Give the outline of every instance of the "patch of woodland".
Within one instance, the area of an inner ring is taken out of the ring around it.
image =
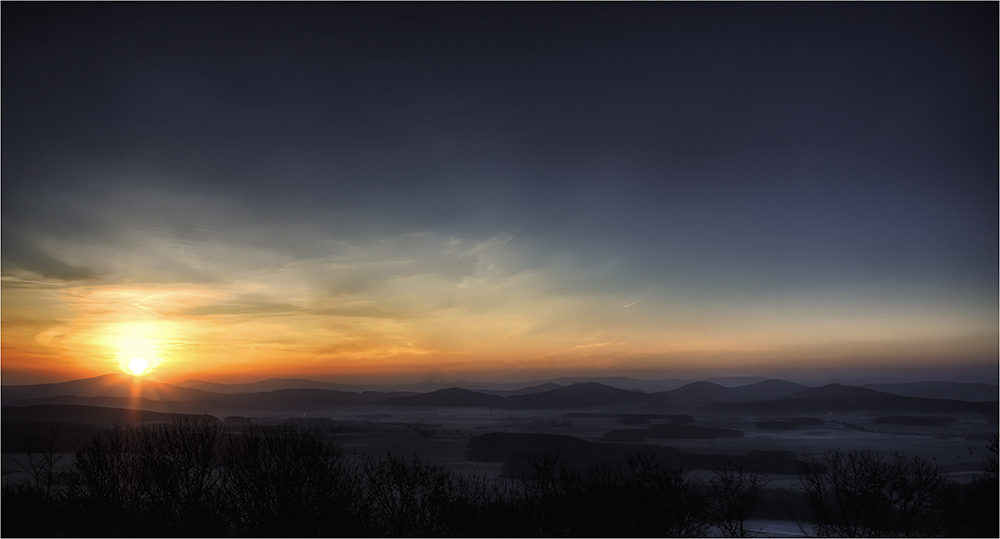
[[[673,469],[694,470],[711,470],[728,461],[759,469],[766,473],[796,473],[800,465],[797,455],[793,452],[753,450],[742,456],[689,453],[675,448],[649,444],[618,443],[603,441],[590,441],[567,435],[528,433],[490,433],[473,437],[467,444],[466,459],[484,462],[499,462],[503,464],[500,471],[509,477],[516,477],[531,469],[533,460],[547,454],[558,455],[567,468],[577,473],[581,473],[602,463],[619,464],[627,461],[629,457],[639,452],[650,455],[658,462]]]
[[[694,422],[694,417],[690,415],[676,414],[667,415],[661,414],[628,414],[616,418],[616,423],[626,425],[646,425],[653,421],[667,421],[676,424],[683,424]]]
[[[757,422],[754,427],[763,430],[796,430],[805,427],[814,427],[822,425],[826,422],[820,418],[808,417],[798,417],[785,420],[772,420]]]
[[[629,442],[641,442],[651,439],[673,439],[678,440],[701,439],[739,438],[744,436],[743,431],[735,429],[667,423],[665,424],[652,424],[643,429],[621,429],[610,431],[600,438],[604,441]]]
[[[957,422],[955,418],[938,416],[882,416],[874,419],[874,423],[879,424],[884,424],[933,427],[944,427],[951,423]]]

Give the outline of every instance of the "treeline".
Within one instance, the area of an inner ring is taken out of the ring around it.
[[[691,537],[708,535],[753,536],[747,520],[760,514],[767,487],[766,475],[738,463],[722,464],[705,481],[693,481],[658,454],[638,452],[621,462],[598,464],[585,471],[569,468],[557,452],[531,456],[531,469],[516,479],[455,474],[415,457],[353,455],[340,450],[330,432],[288,425],[271,427],[252,425],[232,432],[216,421],[185,419],[163,424],[137,426],[117,425],[80,446],[74,464],[62,467],[52,447],[39,447],[22,462],[29,478],[4,486],[2,493],[2,536],[655,536]],[[946,480],[939,468],[916,456],[832,451],[801,466],[802,490],[788,503],[808,508],[800,517],[804,532],[840,536],[997,536],[996,438],[984,477],[964,486]]]

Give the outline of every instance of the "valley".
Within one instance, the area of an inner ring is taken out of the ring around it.
[[[20,453],[18,445],[41,437],[58,425],[57,442],[69,452],[96,431],[117,422],[145,423],[170,420],[172,414],[208,415],[234,428],[250,423],[271,424],[289,422],[328,430],[345,450],[368,454],[415,454],[456,471],[498,472],[503,466],[474,457],[468,447],[474,438],[492,433],[554,435],[596,444],[676,449],[689,457],[677,459],[676,465],[690,471],[710,469],[723,457],[745,458],[755,453],[785,454],[785,462],[774,464],[771,473],[795,474],[795,461],[835,448],[916,453],[937,463],[950,477],[965,481],[980,472],[987,442],[997,433],[997,402],[920,397],[921,392],[937,396],[963,394],[979,399],[997,396],[997,387],[985,384],[921,383],[879,387],[896,393],[840,384],[811,387],[781,380],[766,380],[730,387],[705,381],[685,384],[673,390],[650,392],[628,390],[597,382],[530,384],[521,389],[483,390],[444,388],[426,392],[330,389],[317,382],[310,387],[223,392],[149,382],[138,385],[131,377],[109,375],[88,380],[37,386],[3,386],[4,454]],[[534,447],[534,451],[557,450],[559,446]],[[13,469],[5,464],[5,476]]]

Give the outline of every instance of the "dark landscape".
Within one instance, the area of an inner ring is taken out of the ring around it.
[[[323,383],[288,379],[232,386],[191,380],[175,386],[113,374],[65,383],[2,387],[4,503],[3,535],[429,535],[434,536],[627,535],[849,535],[882,534],[981,536],[996,532],[997,477],[998,385],[958,382],[891,384],[863,387],[833,383],[816,387],[775,379],[730,386],[704,381],[659,380],[658,384],[676,389],[650,392],[622,388],[653,381],[618,379],[561,384],[546,380],[516,388],[484,390],[449,387],[431,390],[325,388]],[[815,486],[836,456],[880,460],[889,468],[900,458],[933,481],[918,487],[920,518],[903,516],[896,500],[878,516],[814,497],[835,484]],[[228,491],[252,478],[231,475],[253,450],[258,474],[328,474],[325,485],[297,485],[287,476],[262,498],[241,501]],[[623,511],[643,515],[626,527],[599,522]],[[128,446],[160,439],[142,463]],[[718,506],[720,487],[746,505]],[[670,510],[650,521],[662,509],[641,509],[632,498]],[[166,476],[181,483],[163,486]]]

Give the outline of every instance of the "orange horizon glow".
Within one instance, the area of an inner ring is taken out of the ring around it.
[[[120,371],[159,381],[181,381],[190,378],[240,380],[286,377],[404,380],[513,377],[530,378],[536,373],[589,373],[723,371],[742,375],[776,369],[894,367],[995,363],[998,347],[995,317],[944,304],[870,303],[863,296],[774,297],[766,304],[735,307],[726,298],[685,296],[665,291],[623,295],[608,292],[564,293],[552,290],[564,269],[507,274],[494,269],[452,283],[430,273],[385,280],[384,284],[363,293],[323,295],[315,291],[310,279],[330,261],[275,271],[236,274],[227,282],[208,284],[121,284],[110,281],[80,285],[3,277],[3,378],[9,380],[84,377]],[[137,373],[129,365],[134,358],[142,358],[148,365]]]

